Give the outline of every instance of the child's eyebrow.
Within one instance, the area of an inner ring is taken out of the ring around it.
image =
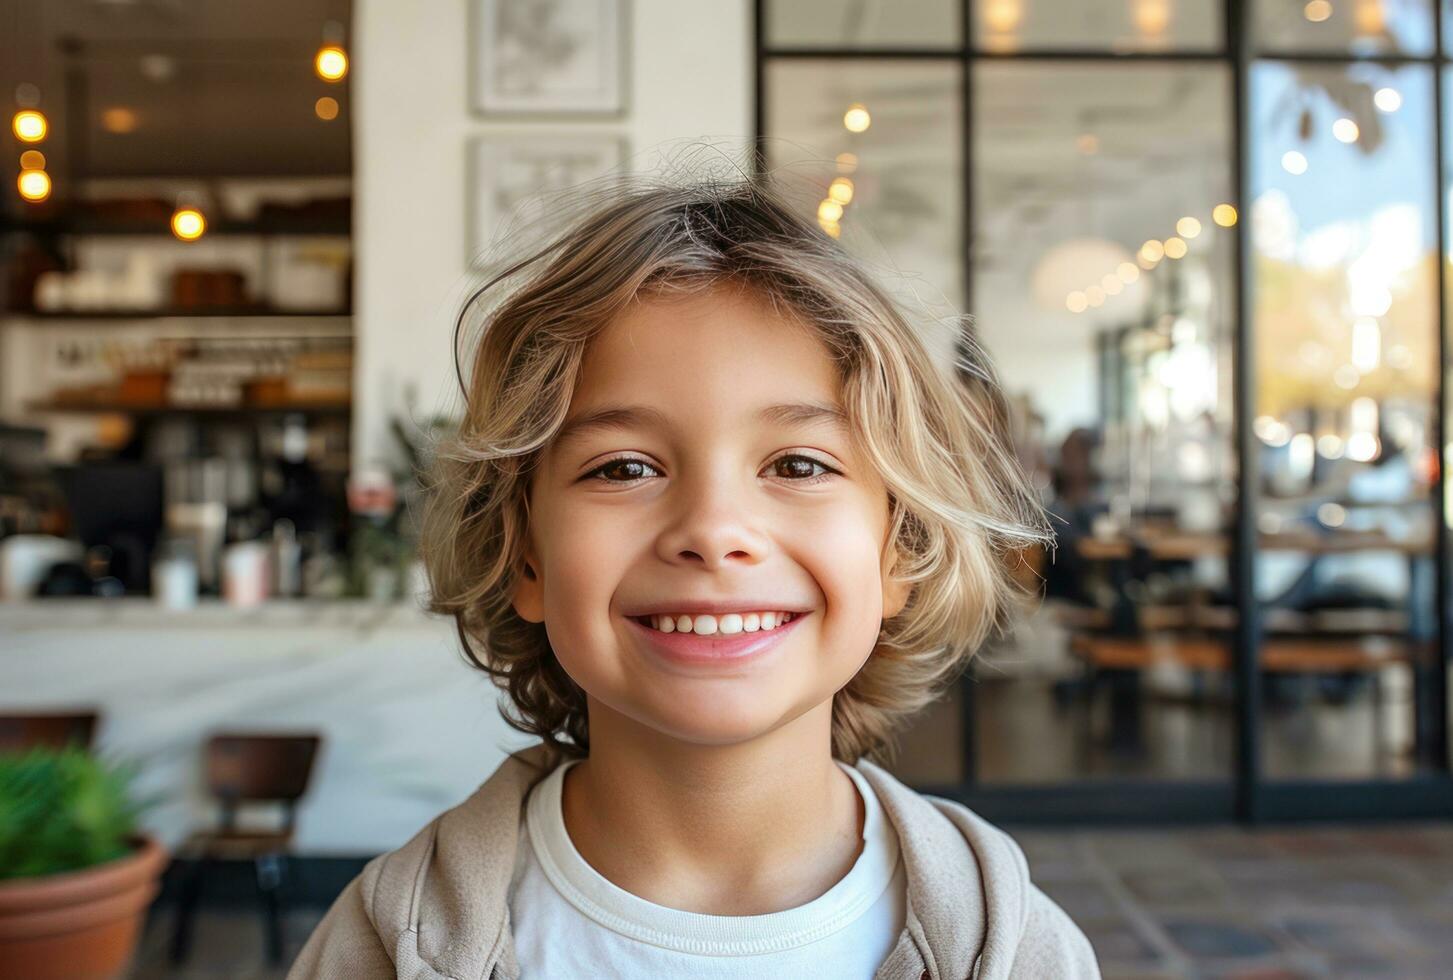
[[[669,429],[670,423],[665,413],[647,406],[633,405],[607,405],[583,413],[563,423],[555,438],[557,446],[596,430],[626,430],[636,428]],[[849,428],[847,414],[837,405],[811,402],[792,402],[763,407],[757,414],[759,420],[783,426],[803,426],[828,425],[847,435]]]

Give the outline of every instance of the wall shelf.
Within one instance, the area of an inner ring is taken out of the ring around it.
[[[219,318],[246,319],[352,318],[352,310],[323,309],[313,310],[248,307],[230,308],[219,307],[193,310],[177,309],[14,311],[0,311],[0,317],[15,319],[88,322],[101,321],[167,319],[215,319]]]
[[[352,402],[304,402],[267,405],[207,406],[145,405],[119,403],[34,401],[26,404],[26,411],[53,414],[123,414],[138,417],[174,416],[247,417],[287,414],[307,414],[323,416],[350,414]]]
[[[145,219],[120,220],[85,217],[75,217],[20,221],[0,219],[0,232],[30,234],[40,236],[126,236],[148,236],[175,240],[169,229],[169,214],[165,220]],[[351,215],[336,218],[301,216],[296,218],[272,217],[250,221],[220,219],[207,225],[206,236],[351,236]]]

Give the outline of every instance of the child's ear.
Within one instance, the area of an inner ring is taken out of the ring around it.
[[[911,594],[913,583],[896,577],[894,573],[898,564],[898,553],[895,543],[889,543],[882,573],[883,589],[882,603],[883,607],[882,618],[886,620],[896,616],[905,606]]]
[[[543,604],[543,581],[539,571],[540,565],[532,550],[528,550],[523,558],[524,568],[512,600],[515,611],[525,621],[538,623],[544,621]]]

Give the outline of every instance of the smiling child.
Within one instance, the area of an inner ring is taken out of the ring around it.
[[[469,800],[443,814],[400,850],[374,860],[337,900],[292,969],[291,978],[739,977],[1096,978],[1095,956],[1080,930],[1031,881],[1017,844],[958,803],[916,794],[884,770],[898,725],[937,696],[1024,599],[1008,572],[1009,554],[1048,537],[1041,510],[1002,437],[1002,398],[984,356],[965,339],[954,364],[940,365],[907,317],[837,243],[789,208],[766,177],[738,181],[630,184],[510,273],[514,289],[485,316],[458,441],[442,455],[423,532],[434,610],[454,616],[467,654],[509,694],[511,723],[541,743],[509,758]]]

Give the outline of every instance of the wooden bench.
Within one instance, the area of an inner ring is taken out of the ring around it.
[[[1225,673],[1233,668],[1233,650],[1230,641],[1199,636],[1160,634],[1132,637],[1078,633],[1071,636],[1070,650],[1087,668],[1088,696],[1092,702],[1101,677],[1110,682],[1110,745],[1117,750],[1139,752],[1144,748],[1140,722],[1142,698],[1140,678],[1143,671],[1159,665],[1174,664],[1190,669]],[[1270,637],[1263,641],[1258,662],[1263,671],[1286,674],[1322,674],[1363,673],[1370,677],[1374,730],[1382,733],[1382,669],[1425,659],[1433,652],[1431,643],[1372,636],[1368,637]],[[1085,715],[1085,737],[1091,737],[1089,712]]]
[[[1289,638],[1271,637],[1262,642],[1259,663],[1262,670],[1281,673],[1321,673],[1374,672],[1393,664],[1406,663],[1431,649],[1431,644],[1384,638]],[[1142,670],[1159,664],[1172,663],[1194,669],[1226,671],[1232,668],[1232,649],[1229,642],[1201,637],[1159,636],[1129,637],[1107,636],[1081,633],[1073,636],[1070,643],[1071,653],[1095,669]]]

